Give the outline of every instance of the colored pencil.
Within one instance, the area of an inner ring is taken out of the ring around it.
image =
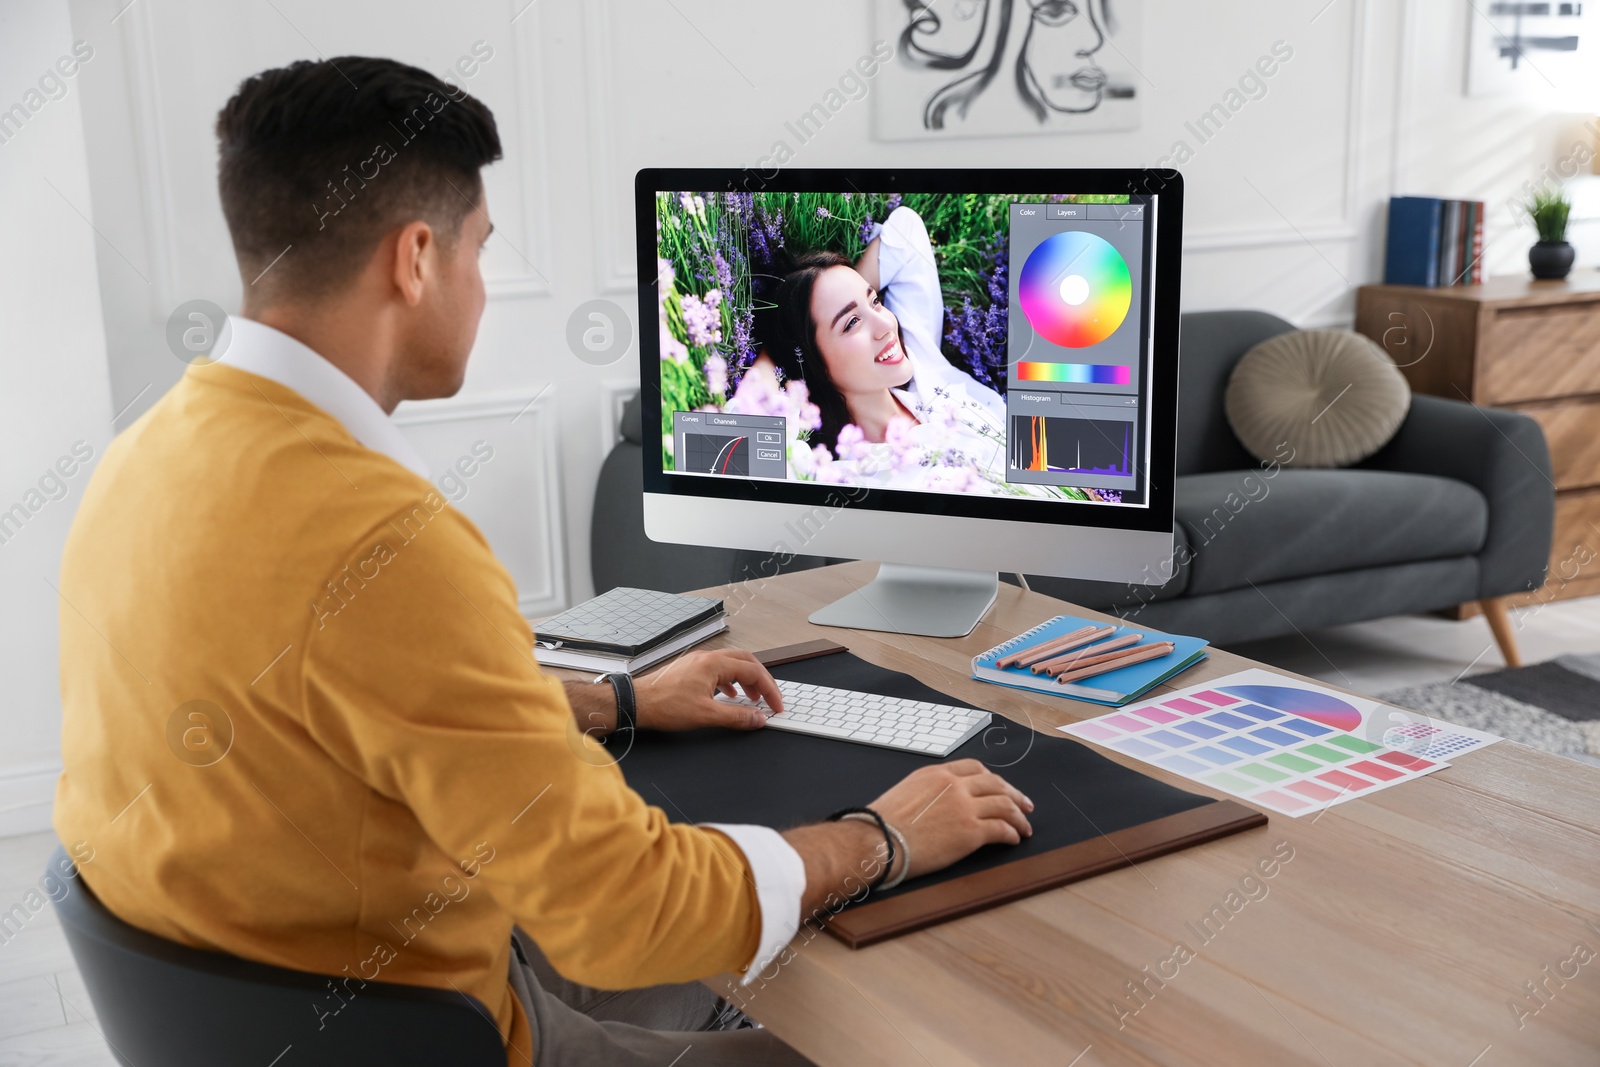
[[[1144,634],[1131,633],[1077,650],[1066,655],[1048,659],[1031,665],[1030,670],[1037,674],[1056,674],[1085,664],[1092,661],[1096,658],[1136,644],[1143,639]]]
[[[1117,645],[1115,649],[1103,652],[1097,649],[1085,651],[1087,655],[1065,658],[1044,672],[1052,677],[1098,663],[1118,660],[1152,646],[1138,646],[1120,638],[1117,642],[1108,642],[1106,646]],[[1141,639],[1143,635],[1129,635]]]
[[[1115,633],[1115,626],[1091,626],[1083,627],[1061,637],[1017,651],[997,661],[996,666],[1000,668],[1028,666],[1078,647],[1100,640]]]
[[[1020,649],[996,662],[996,666],[1003,668],[1017,666],[1026,666],[1040,658],[1046,658],[1058,651],[1063,651],[1093,639],[1094,634],[1107,628],[1093,625],[1087,625],[1062,636],[1026,648]]]
[[[1066,683],[1094,676],[1171,654],[1176,647],[1172,642],[1161,642],[1134,649],[1127,654],[1109,657],[1101,662],[1065,672],[1056,676],[1057,683]]]

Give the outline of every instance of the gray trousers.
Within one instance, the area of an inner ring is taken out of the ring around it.
[[[659,986],[627,991],[605,991],[577,984],[560,976],[525,932],[515,928],[509,977],[511,986],[529,1018],[536,1045],[533,1067],[733,1067],[738,1064],[771,1067],[812,1067],[812,1063],[763,1029],[719,1029],[736,1016],[714,992],[699,983]]]

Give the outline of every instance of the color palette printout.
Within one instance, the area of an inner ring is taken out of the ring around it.
[[[1448,764],[1442,757],[1499,739],[1418,716],[1392,729],[1433,728],[1433,735],[1395,732],[1392,739],[1367,737],[1368,724],[1384,725],[1383,705],[1254,668],[1059,729],[1064,732],[1225,791],[1255,805],[1297,818],[1423,775]]]

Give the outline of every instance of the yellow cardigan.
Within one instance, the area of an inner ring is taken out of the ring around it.
[[[64,551],[59,606],[64,762],[53,819],[61,840],[80,847],[85,882],[115,914],[138,927],[182,943],[335,977],[318,1012],[328,1027],[366,979],[458,989],[480,999],[497,1021],[512,1065],[537,1059],[527,1020],[508,988],[511,927],[521,925],[569,980],[611,989],[679,982],[747,966],[756,952],[762,917],[744,855],[722,833],[673,824],[628,787],[616,765],[578,734],[560,682],[540,672],[512,582],[477,529],[424,480],[354,440],[335,419],[286,387],[222,364],[198,367],[111,445],[88,487]]]

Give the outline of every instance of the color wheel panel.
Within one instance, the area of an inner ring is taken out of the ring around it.
[[[1354,732],[1361,728],[1362,716],[1357,708],[1330,695],[1304,689],[1262,685],[1232,685],[1220,688],[1224,692],[1261,705],[1312,720],[1343,731]]]
[[[1131,306],[1132,282],[1126,261],[1110,243],[1095,235],[1080,231],[1066,231],[1049,236],[1031,251],[1021,270],[1018,290],[1021,309],[1033,329],[1048,341],[1065,348],[1084,348],[1104,341],[1121,326]]]

